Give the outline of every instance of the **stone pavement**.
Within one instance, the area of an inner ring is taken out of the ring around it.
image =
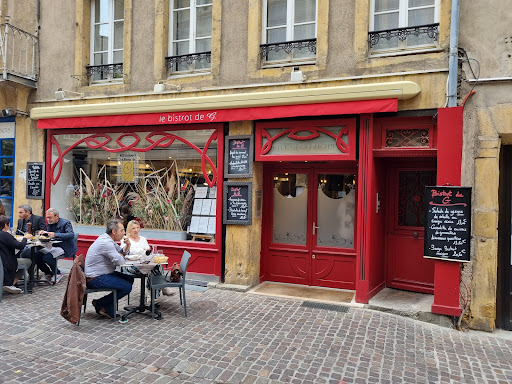
[[[475,331],[461,332],[412,319],[362,308],[328,307],[322,309],[303,306],[303,301],[215,289],[204,291],[187,291],[189,316],[185,318],[177,296],[164,297],[161,306],[163,321],[153,320],[145,314],[133,314],[127,324],[99,318],[88,301],[88,311],[82,318],[80,326],[72,325],[59,316],[67,278],[55,287],[37,286],[32,295],[5,295],[0,305],[0,383],[36,383],[256,383],[503,383],[512,383],[512,337],[509,333],[489,334]],[[132,300],[137,300],[137,293],[132,293]]]

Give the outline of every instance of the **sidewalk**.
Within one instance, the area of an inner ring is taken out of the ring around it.
[[[100,318],[92,309],[89,298],[88,311],[82,318],[80,326],[72,325],[59,316],[59,312],[67,281],[66,277],[58,286],[37,286],[32,295],[5,295],[0,305],[0,381],[4,383],[32,382],[37,383],[141,383],[242,383],[246,384],[281,383],[506,383],[512,382],[512,338],[473,331],[461,332],[408,318],[363,308],[310,308],[303,301],[216,289],[209,289],[203,292],[187,290],[187,298],[189,317],[185,318],[177,296],[164,297],[161,306],[163,321],[152,320],[147,314],[133,314],[127,324]],[[132,299],[137,298],[138,286],[134,285]]]

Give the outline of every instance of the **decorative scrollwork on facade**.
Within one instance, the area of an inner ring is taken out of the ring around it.
[[[173,69],[174,66],[185,63],[190,65],[194,62],[202,62],[211,63],[211,52],[202,52],[198,53],[194,53],[182,55],[166,57],[166,65],[167,69]]]
[[[216,129],[209,138],[202,149],[185,139],[179,136],[169,132],[149,132],[141,139],[137,132],[126,133],[122,134],[114,140],[109,134],[105,133],[90,135],[67,147],[63,152],[55,136],[51,137],[52,152],[57,154],[56,160],[52,163],[50,175],[52,185],[56,184],[61,175],[64,161],[64,156],[79,145],[84,144],[91,149],[100,149],[110,153],[116,153],[128,151],[139,152],[147,152],[155,148],[165,148],[170,147],[173,143],[178,142],[185,144],[197,152],[201,157],[202,172],[208,186],[212,187],[216,184],[217,178],[217,168],[213,161],[207,154],[209,147],[212,142],[217,140],[218,133]],[[136,147],[143,140],[150,145],[143,148]],[[210,166],[212,173],[208,174],[206,163]],[[127,137],[132,139],[125,143]],[[112,147],[113,141],[118,145]]]
[[[295,49],[301,50],[304,49],[308,49],[311,53],[316,54],[316,39],[304,39],[302,40],[290,41],[277,43],[265,44],[260,45],[260,54],[262,59],[265,60],[267,59],[267,55],[271,52],[276,52],[285,51],[288,55]]]
[[[434,41],[438,41],[439,31],[439,24],[438,23],[434,24],[424,25],[418,26],[385,30],[369,32],[369,36],[368,40],[370,49],[374,47],[378,44],[381,39],[389,40],[396,37],[401,41],[405,41],[408,36],[415,36],[426,35]]]
[[[86,66],[87,72],[87,76],[90,77],[97,74],[104,76],[109,75],[107,74],[118,75],[123,75],[123,63],[120,63],[116,64],[96,65],[90,66]]]
[[[385,145],[386,148],[409,147],[430,147],[430,133],[429,129],[393,129],[389,130],[386,130]]]

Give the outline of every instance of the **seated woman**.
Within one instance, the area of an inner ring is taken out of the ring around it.
[[[126,235],[129,239],[131,244],[130,251],[130,255],[125,257],[127,260],[134,259],[134,257],[147,255],[145,254],[150,251],[150,247],[148,243],[146,238],[140,235],[140,226],[139,222],[135,220],[132,220],[127,223]],[[151,272],[154,276],[163,274],[163,269],[161,265],[156,265]],[[130,273],[137,274],[139,273],[136,267],[129,267],[125,270]],[[164,288],[162,292],[166,295],[171,295],[174,293],[172,289],[168,288]],[[147,287],[149,293],[150,291],[150,283],[148,278],[147,283]],[[124,247],[125,245],[123,240],[121,240],[121,247]],[[161,292],[157,291],[155,296],[159,297]]]
[[[30,266],[32,260],[23,258],[18,259],[15,253],[15,249],[21,250],[25,248],[27,240],[33,236],[29,233],[25,234],[23,240],[20,242],[15,239],[9,232],[10,226],[10,219],[4,215],[0,215],[0,255],[3,264],[4,272],[3,290],[12,293],[22,293],[21,289],[15,286],[22,272],[21,269],[17,275],[18,264],[26,264]]]

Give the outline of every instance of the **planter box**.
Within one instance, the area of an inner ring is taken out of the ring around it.
[[[151,229],[140,229],[140,235],[148,239],[171,240],[175,240],[179,241],[183,240],[187,240],[187,232],[183,231],[170,231]],[[96,235],[98,236],[106,232],[106,226],[93,226],[85,225],[73,224],[74,231],[80,234],[92,235]]]

